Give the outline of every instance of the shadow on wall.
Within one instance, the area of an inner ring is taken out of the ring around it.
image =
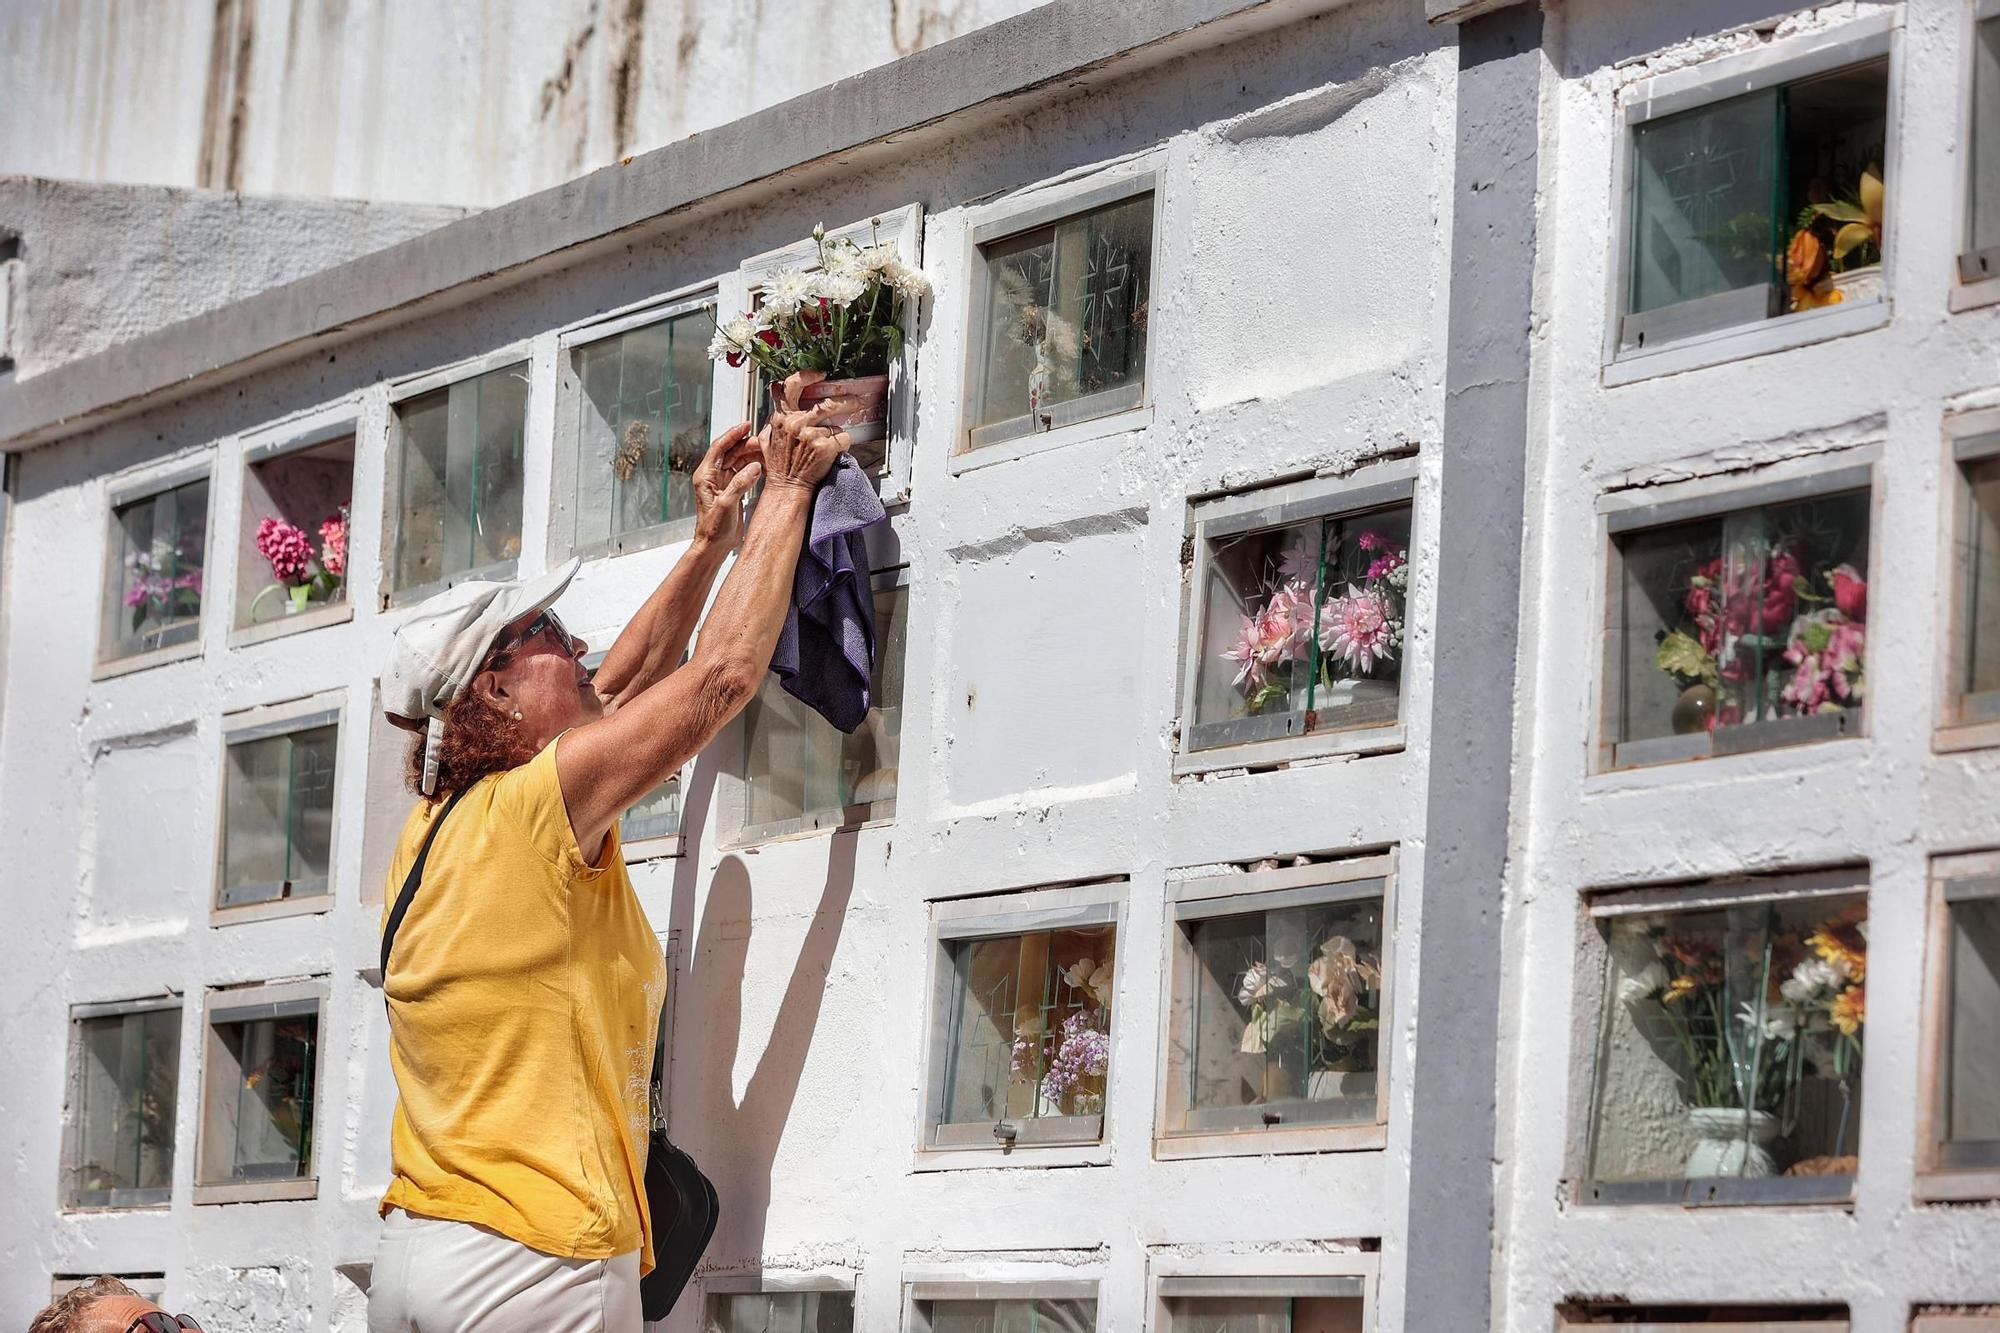
[[[744,1021],[743,988],[753,927],[753,860],[730,854],[718,865],[703,902],[700,928],[679,990],[670,1125],[676,1141],[690,1150],[717,1188],[722,1214],[706,1263],[756,1261],[762,1257],[777,1154],[794,1105],[854,886],[855,834],[841,833],[830,836],[824,883],[763,1050],[739,1097],[734,1088]],[[684,809],[685,827],[699,828],[713,789],[713,777],[698,768]],[[674,917],[692,913],[694,866],[677,887]]]

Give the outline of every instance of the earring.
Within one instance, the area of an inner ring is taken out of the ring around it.
[[[513,721],[522,721],[524,717],[523,713],[519,710],[514,710],[512,714]]]

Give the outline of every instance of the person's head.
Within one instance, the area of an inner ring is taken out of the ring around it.
[[[175,1329],[199,1330],[191,1318],[169,1316],[160,1306],[132,1292],[124,1283],[113,1277],[95,1277],[61,1296],[35,1316],[27,1333],[130,1333],[136,1326],[150,1333],[163,1333]]]
[[[426,796],[461,789],[479,777],[524,763],[563,731],[601,715],[602,703],[580,661],[588,645],[568,633],[549,608],[567,585],[577,565],[573,562],[536,580],[503,582],[474,581],[456,586],[420,605],[396,634],[383,683],[383,707],[393,723],[420,732],[409,755],[411,786]]]

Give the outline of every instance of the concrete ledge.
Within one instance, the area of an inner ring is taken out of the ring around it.
[[[1425,0],[1426,21],[1433,24],[1451,23],[1456,24],[1486,13],[1521,3],[1538,3],[1540,0]]]
[[[1119,77],[1174,57],[1339,6],[1342,0],[1152,0],[1140,5],[1107,5],[1098,0],[1054,0],[1049,4],[645,154],[48,371],[0,387],[0,451],[43,444],[407,318],[413,306],[477,284],[526,278],[534,261],[614,234],[815,161],[919,130],[959,131],[973,109],[1047,89]]]

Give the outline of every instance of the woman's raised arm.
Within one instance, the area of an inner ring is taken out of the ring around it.
[[[742,547],[708,615],[688,666],[623,700],[616,710],[567,734],[557,752],[558,776],[578,846],[595,861],[604,837],[618,815],[697,753],[747,704],[767,671],[789,604],[794,574],[817,486],[849,443],[847,436],[815,424],[834,406],[830,403],[808,412],[777,413],[761,438],[762,461],[746,463],[730,484],[748,486],[760,475],[766,480]]]

